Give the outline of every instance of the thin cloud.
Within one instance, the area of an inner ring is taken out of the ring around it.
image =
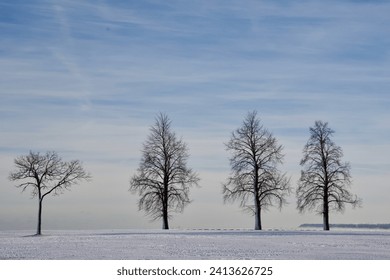
[[[10,158],[32,149],[42,150],[53,149],[72,158],[79,158],[88,162],[97,170],[110,167],[126,170],[124,186],[130,174],[137,166],[141,147],[156,113],[165,112],[171,117],[175,131],[189,146],[194,170],[204,173],[202,195],[208,194],[207,188],[219,188],[212,174],[219,178],[229,171],[226,151],[223,146],[232,131],[240,125],[247,111],[256,109],[264,122],[286,148],[286,170],[296,177],[299,172],[299,160],[302,148],[308,136],[308,128],[318,119],[327,121],[336,132],[337,140],[345,150],[347,160],[361,172],[356,173],[354,183],[357,188],[363,188],[367,176],[377,168],[377,183],[382,186],[387,174],[385,169],[389,156],[389,100],[388,96],[390,76],[388,51],[390,44],[389,23],[390,4],[379,1],[362,2],[348,1],[247,1],[245,5],[238,1],[163,1],[122,2],[102,1],[39,1],[22,5],[9,2],[0,4],[8,16],[0,21],[2,31],[0,59],[0,111],[1,123],[0,154],[8,156],[0,158],[1,174],[6,178]],[[96,180],[100,193],[95,196],[105,196],[105,188]]]

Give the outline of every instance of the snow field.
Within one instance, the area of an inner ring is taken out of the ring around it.
[[[336,260],[340,259],[349,260],[390,260],[390,231],[358,231],[336,230],[327,232],[306,230],[290,231],[268,230],[264,231],[242,230],[112,230],[86,231],[55,231],[45,230],[42,236],[31,236],[32,232],[20,231],[0,231],[0,260],[7,260],[11,259],[18,260],[120,260],[124,259],[137,260],[157,259],[162,260],[222,259],[305,260]]]

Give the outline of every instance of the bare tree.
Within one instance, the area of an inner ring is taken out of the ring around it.
[[[276,138],[268,130],[264,128],[257,116],[257,112],[253,111],[248,113],[241,127],[237,129],[232,133],[230,141],[226,145],[226,149],[232,153],[230,163],[232,172],[226,184],[223,185],[224,202],[231,201],[240,200],[241,206],[255,215],[255,230],[262,230],[261,215],[262,210],[266,210],[270,206],[277,204],[280,209],[286,201],[286,197],[290,192],[290,188],[289,179],[278,169],[278,165],[282,164],[284,156],[282,152],[283,147],[277,143]],[[253,200],[254,204],[249,203]]]
[[[41,235],[42,207],[44,198],[50,194],[57,195],[62,194],[64,190],[68,190],[70,186],[78,183],[84,180],[90,180],[91,176],[84,170],[80,161],[76,160],[65,162],[60,158],[56,152],[47,152],[43,155],[38,152],[31,152],[27,155],[19,156],[14,161],[16,168],[16,170],[10,173],[9,180],[14,181],[23,181],[15,187],[22,188],[22,192],[28,188],[32,188],[32,197],[38,197],[39,202],[38,215],[37,235]]]
[[[187,167],[187,161],[189,157],[187,145],[181,139],[177,139],[176,135],[171,129],[171,122],[167,115],[160,113],[156,119],[155,125],[151,127],[150,134],[143,146],[142,157],[141,161],[137,174],[133,176],[130,182],[130,191],[137,192],[141,196],[138,204],[140,211],[142,209],[154,219],[158,219],[162,218],[163,223],[162,228],[169,229],[168,221],[171,211],[181,212],[190,201],[189,196],[189,189],[191,186],[198,185],[199,178],[191,169]]]
[[[306,209],[315,209],[318,213],[323,215],[323,230],[329,230],[329,210],[343,211],[346,203],[351,204],[355,206],[361,203],[360,199],[350,193],[348,189],[351,183],[350,164],[346,162],[341,161],[343,154],[341,147],[337,146],[331,139],[334,131],[328,127],[328,123],[320,121],[316,121],[314,127],[310,127],[310,137],[303,151],[303,157],[300,164],[303,168],[296,193],[298,200],[297,207],[301,213]]]

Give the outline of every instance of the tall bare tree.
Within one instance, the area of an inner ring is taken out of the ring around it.
[[[239,200],[242,207],[255,215],[255,230],[262,230],[261,215],[262,211],[275,204],[281,208],[286,201],[286,196],[291,192],[290,189],[289,179],[278,169],[278,165],[282,164],[284,155],[282,154],[283,147],[277,143],[276,138],[268,130],[264,128],[257,116],[257,112],[253,111],[248,113],[241,127],[237,129],[232,133],[230,141],[226,145],[226,149],[232,153],[230,160],[231,170],[231,175],[228,179],[227,183],[223,185],[223,193],[225,202]]]
[[[190,201],[189,196],[189,190],[191,186],[198,185],[199,178],[191,169],[187,167],[187,161],[189,157],[187,145],[181,140],[177,138],[175,133],[171,130],[171,122],[167,115],[160,113],[156,118],[155,124],[150,128],[150,134],[143,146],[142,157],[137,174],[133,176],[130,182],[130,191],[137,192],[141,196],[138,205],[140,210],[144,210],[148,214],[154,219],[162,219],[163,222],[162,229],[169,229],[168,221],[170,216],[170,211],[181,212]]]
[[[361,202],[359,198],[351,193],[348,189],[351,183],[350,163],[340,161],[343,155],[342,149],[333,142],[331,138],[334,131],[328,127],[328,123],[320,121],[316,121],[314,127],[310,127],[310,137],[303,150],[303,157],[300,164],[303,168],[296,193],[298,200],[297,207],[301,213],[306,209],[315,209],[318,213],[323,215],[323,230],[329,230],[329,210],[344,211],[345,204],[360,205]]]
[[[42,154],[30,151],[28,155],[19,156],[14,161],[16,170],[11,172],[9,176],[9,180],[14,181],[23,181],[16,186],[24,191],[28,188],[32,188],[32,197],[38,197],[39,206],[38,207],[38,214],[37,235],[41,235],[42,213],[43,200],[50,194],[57,195],[62,194],[64,190],[68,190],[70,186],[78,183],[84,180],[90,180],[91,176],[84,169],[80,161],[76,160],[65,162],[60,158],[56,152],[46,152],[46,154]]]

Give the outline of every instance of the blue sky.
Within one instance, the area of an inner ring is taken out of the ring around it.
[[[0,1],[0,186],[0,229],[35,228],[36,202],[26,193],[21,194],[7,179],[15,157],[31,150],[38,151],[55,150],[66,159],[81,159],[94,178],[93,182],[77,186],[60,197],[52,197],[46,201],[43,228],[160,228],[160,222],[151,222],[136,207],[137,197],[128,192],[129,179],[136,169],[141,155],[140,150],[157,113],[164,112],[170,116],[174,130],[190,146],[190,166],[199,173],[201,188],[192,190],[193,203],[182,214],[174,216],[171,226],[178,228],[227,227],[253,227],[253,218],[241,212],[237,205],[223,205],[220,185],[229,175],[228,155],[224,148],[232,130],[238,127],[248,111],[257,110],[265,125],[285,148],[286,158],[282,169],[291,175],[294,188],[299,177],[301,151],[309,136],[308,129],[317,120],[327,121],[336,132],[334,140],[344,149],[344,159],[351,163],[353,180],[352,191],[363,199],[363,208],[331,216],[331,222],[389,222],[390,204],[389,171],[390,91],[390,4],[386,1],[87,1]],[[321,217],[309,214],[299,215],[295,209],[295,198],[292,194],[289,206],[280,212],[273,208],[264,215],[264,228],[290,228],[305,222],[321,222]]]

